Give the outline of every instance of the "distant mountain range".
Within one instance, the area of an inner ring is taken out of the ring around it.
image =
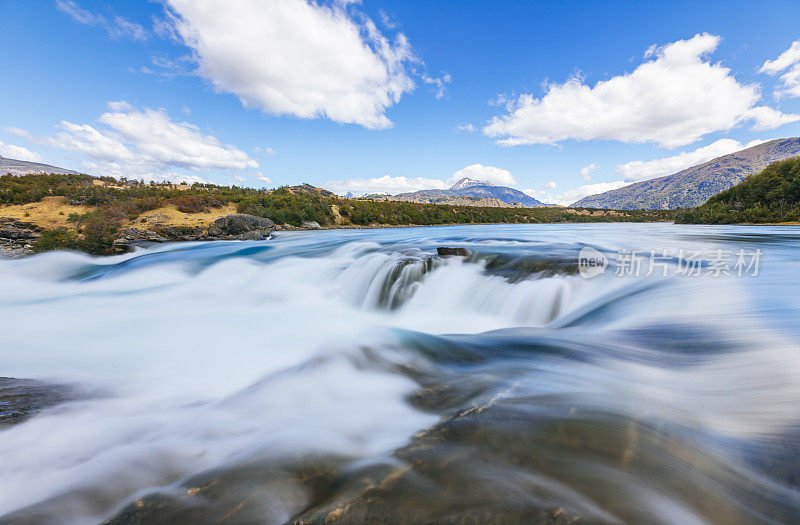
[[[518,190],[509,187],[494,185],[488,182],[467,178],[462,178],[449,189],[441,190],[435,189],[404,193],[390,197],[384,197],[388,200],[395,200],[411,202],[457,205],[498,206],[506,205],[529,207],[546,206],[543,203]]]
[[[724,156],[670,175],[637,183],[603,193],[586,197],[572,204],[573,207],[583,207],[617,209],[674,209],[701,205],[711,197],[739,183],[748,176],[761,171],[772,162],[783,160],[800,155],[800,138],[791,138],[774,140]]]
[[[0,176],[9,173],[13,175],[23,175],[33,173],[77,174],[77,172],[45,164],[33,162],[11,159],[0,156]]]

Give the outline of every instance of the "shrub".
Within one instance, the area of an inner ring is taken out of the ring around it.
[[[78,238],[74,231],[66,228],[57,228],[55,229],[48,229],[43,231],[41,237],[33,243],[33,249],[36,253],[61,249],[80,249]]]

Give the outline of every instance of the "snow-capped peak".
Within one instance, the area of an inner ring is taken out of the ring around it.
[[[457,190],[466,188],[474,186],[485,185],[493,185],[489,183],[490,182],[477,180],[466,177],[457,181],[450,189]]]

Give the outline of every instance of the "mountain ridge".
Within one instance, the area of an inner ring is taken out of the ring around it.
[[[459,205],[463,204],[465,198],[472,200],[474,205],[485,205],[494,206],[498,205],[498,201],[507,205],[525,207],[539,207],[547,205],[519,190],[510,187],[495,185],[485,181],[480,181],[466,177],[461,179],[448,189],[440,189],[422,190],[398,194],[387,198],[387,200],[396,200],[408,202]]]
[[[701,163],[670,175],[639,182],[617,189],[586,197],[573,203],[570,207],[583,207],[632,210],[689,208],[701,205],[711,197],[737,184],[750,175],[760,172],[773,162],[800,155],[800,136],[773,140]]]
[[[43,174],[44,173],[67,174],[78,174],[78,172],[42,163],[12,159],[0,155],[0,175],[5,175],[10,172],[13,175],[25,175],[31,173]]]

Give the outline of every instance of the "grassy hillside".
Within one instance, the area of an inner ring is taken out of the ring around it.
[[[266,217],[281,225],[300,226],[303,221],[317,221],[321,226],[344,227],[494,223],[525,223],[655,221],[672,220],[670,212],[612,211],[559,208],[516,208],[457,206],[341,198],[327,191],[307,185],[262,190],[207,184],[143,184],[139,182],[72,174],[33,174],[18,177],[9,175],[0,176],[0,217],[10,217],[32,223],[45,230],[38,249],[71,248],[98,254],[113,253],[113,242],[120,229],[134,227],[159,233],[170,227],[200,231],[221,216],[236,212]]]
[[[573,204],[573,206],[619,209],[669,209],[688,208],[698,206],[714,195],[729,188],[743,180],[748,176],[759,172],[773,162],[800,155],[800,138],[790,138],[770,141],[735,153],[723,156],[668,176],[640,182],[615,190],[587,197]]]
[[[773,163],[759,173],[749,177],[735,186],[709,199],[704,205],[681,214],[676,218],[677,222],[686,223],[726,224],[733,223],[771,223],[800,221],[800,156],[791,159]]]

